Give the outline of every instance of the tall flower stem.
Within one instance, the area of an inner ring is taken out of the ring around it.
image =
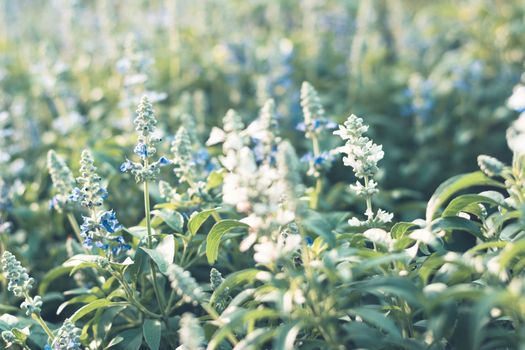
[[[76,219],[72,213],[67,213],[67,215],[66,215],[69,222],[72,227],[76,237],[78,240],[81,245],[83,241],[81,236],[80,233],[81,233],[80,228]]]
[[[368,195],[367,194],[366,199],[367,212],[372,213],[373,213],[371,197],[372,196]],[[364,176],[364,179],[365,187],[368,188],[369,182],[369,178],[368,176]]]
[[[31,315],[34,320],[40,325],[47,335],[51,341],[51,342],[54,341],[55,337],[52,332],[47,325],[40,315],[36,313],[32,313]],[[24,297],[27,299],[25,300],[31,299],[28,293],[26,292],[24,292]]]
[[[41,316],[36,314],[32,314],[32,318],[41,326],[51,341],[52,342],[54,341],[55,337],[52,332],[49,328],[45,322],[41,317]]]
[[[144,181],[144,196],[145,214],[147,230],[148,248],[153,250],[153,240],[151,230],[151,221],[150,219],[151,213],[149,195],[149,188],[148,181]],[[167,311],[164,307],[165,303],[159,289],[156,278],[156,269],[154,261],[150,259],[150,267],[152,282],[157,301],[159,304],[159,308],[164,316],[167,317]],[[148,164],[148,160],[144,160],[144,167],[147,168]]]
[[[314,210],[318,208],[319,198],[322,192],[322,178],[320,174],[316,177],[315,191],[311,201],[311,206]],[[312,136],[313,156],[314,160],[311,161],[315,163],[315,159],[320,156],[321,152],[320,149],[319,141],[317,137],[317,135],[313,134]]]

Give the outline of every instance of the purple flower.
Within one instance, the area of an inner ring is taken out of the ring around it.
[[[146,144],[142,143],[138,143],[134,149],[134,153],[138,155],[143,159],[147,158],[148,156],[148,149]]]

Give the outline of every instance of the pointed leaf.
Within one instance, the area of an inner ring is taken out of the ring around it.
[[[219,247],[222,236],[231,230],[235,228],[241,227],[245,228],[249,227],[248,225],[239,221],[235,220],[223,220],[215,224],[210,231],[207,237],[206,244],[206,255],[209,263],[213,264],[217,259],[219,251]]]

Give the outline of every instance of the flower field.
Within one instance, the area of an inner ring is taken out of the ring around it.
[[[80,350],[113,349],[244,350],[343,349],[525,349],[525,22],[525,5],[518,1],[316,0],[197,0],[107,1],[97,0],[0,0],[0,349]]]

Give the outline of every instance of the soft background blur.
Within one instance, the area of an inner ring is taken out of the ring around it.
[[[507,161],[511,158],[504,139],[506,126],[518,115],[506,107],[506,101],[522,74],[525,49],[525,4],[521,1],[495,0],[433,1],[397,0],[358,1],[330,0],[256,0],[144,1],[0,0],[0,221],[8,219],[15,223],[9,240],[35,264],[41,260],[38,270],[45,270],[50,257],[68,233],[62,217],[49,211],[50,183],[46,167],[46,152],[55,148],[75,171],[82,148],[91,147],[102,173],[109,182],[110,206],[119,209],[119,219],[125,224],[135,224],[141,212],[141,196],[132,180],[118,173],[118,166],[133,147],[132,116],[139,97],[146,92],[153,100],[167,142],[189,113],[194,116],[203,143],[211,127],[219,124],[227,108],[236,108],[247,122],[255,118],[264,100],[271,97],[277,101],[283,136],[292,140],[301,155],[306,151],[306,140],[294,126],[302,120],[298,94],[302,80],[309,80],[318,90],[331,119],[341,123],[351,112],[363,117],[370,126],[371,136],[386,149],[382,165],[383,208],[393,210],[398,218],[414,218],[421,214],[422,204],[440,182],[452,175],[476,169],[476,155],[486,153]],[[336,163],[329,176],[333,186],[323,210],[352,210],[354,198],[342,189],[352,180],[350,171]]]

